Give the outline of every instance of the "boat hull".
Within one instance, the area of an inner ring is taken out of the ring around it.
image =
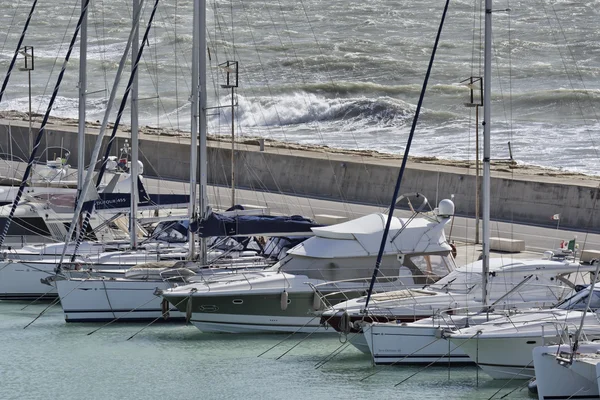
[[[557,361],[558,346],[554,346],[544,346],[536,347],[533,351],[533,359],[535,370],[538,398],[541,400],[547,400],[554,399],[558,400],[575,399],[600,399],[599,385],[598,378],[600,375],[600,364],[580,361],[576,358],[572,364]],[[560,346],[570,351],[569,346]]]
[[[534,377],[534,367],[532,357],[532,352],[535,347],[544,345],[544,343],[556,343],[561,339],[557,336],[544,336],[543,339],[539,333],[530,336],[508,337],[482,337],[478,339],[474,337],[470,339],[456,338],[450,339],[454,345],[461,347],[466,354],[468,354],[472,361],[478,364],[482,370],[495,379],[529,379]]]
[[[440,327],[414,327],[395,324],[366,324],[363,328],[363,336],[375,363],[379,365],[399,364],[444,363],[469,364],[474,363],[467,354],[451,342],[441,337]]]
[[[55,281],[60,297],[66,322],[104,322],[116,320],[121,322],[144,321],[159,319],[167,321],[182,321],[186,318],[184,314],[171,305],[168,315],[163,316],[162,298],[154,294],[157,289],[164,290],[174,286],[165,282],[155,281],[149,281],[98,279],[83,280],[78,279],[60,280]]]
[[[238,315],[232,314],[228,315],[220,314],[209,315],[203,314],[200,316],[196,313],[190,322],[201,331],[208,333],[282,333],[296,332],[298,333],[333,332],[320,325],[318,319],[313,317],[289,316],[252,315]]]
[[[192,300],[190,321],[203,332],[241,333],[290,332],[336,332],[321,324],[320,319],[315,313],[315,296],[313,291],[288,292],[287,306],[282,306],[281,291],[268,293],[220,294],[197,296],[171,295],[165,298],[182,312],[187,312],[188,301]]]
[[[55,299],[58,295],[54,287],[41,283],[41,280],[55,275],[56,264],[51,263],[22,262],[18,261],[7,260],[0,263],[0,300],[23,300],[46,299]]]

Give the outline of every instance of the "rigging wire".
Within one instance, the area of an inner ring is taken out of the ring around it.
[[[384,232],[383,232],[375,266],[364,306],[365,314],[368,307],[368,305],[382,260],[383,255],[387,241],[391,223],[399,192],[409,153],[419,116],[426,90],[439,42],[447,12],[450,0],[446,0],[441,19],[430,58],[429,63],[422,87],[419,99],[413,120],[402,163],[395,186]]]

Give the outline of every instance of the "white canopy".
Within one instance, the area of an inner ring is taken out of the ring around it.
[[[292,255],[319,258],[375,256],[378,252],[387,219],[387,215],[380,213],[374,213],[343,223],[326,227],[311,228],[315,235],[287,252]],[[450,219],[441,217],[439,222],[433,219],[428,218],[400,219],[393,216],[384,254],[404,254],[443,251],[449,251],[450,247],[445,237],[444,226]]]

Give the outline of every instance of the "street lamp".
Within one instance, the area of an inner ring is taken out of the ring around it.
[[[235,157],[234,153],[235,149],[235,138],[234,115],[235,106],[234,91],[238,86],[239,82],[239,66],[238,61],[227,61],[218,65],[219,67],[226,71],[226,83],[221,85],[222,88],[227,89],[231,89],[231,194],[232,207],[235,207]]]
[[[476,219],[475,228],[475,243],[479,244],[479,188],[479,128],[479,107],[483,106],[483,92],[482,77],[471,77],[460,82],[466,85],[469,89],[470,94],[469,101],[463,104],[467,107],[474,107],[476,112],[476,131],[475,135],[476,139],[476,160],[475,164],[476,168],[476,177],[475,214]]]
[[[31,84],[31,73],[34,69],[34,46],[23,46],[18,52],[24,56],[24,67],[19,68],[22,71],[28,71],[28,87],[29,109],[29,152],[32,153],[33,149],[32,121],[32,107]]]

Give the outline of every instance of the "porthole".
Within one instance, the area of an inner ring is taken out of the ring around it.
[[[231,302],[234,304],[239,305],[243,304],[243,300],[241,299],[235,299]]]

